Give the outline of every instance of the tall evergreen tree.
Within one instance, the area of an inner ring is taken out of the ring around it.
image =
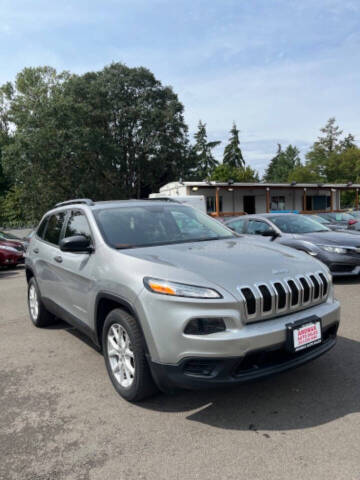
[[[206,124],[199,121],[198,127],[198,131],[194,135],[196,142],[193,148],[193,152],[195,159],[195,169],[194,174],[197,179],[201,180],[205,178],[209,178],[216,167],[220,163],[213,157],[212,150],[222,142],[216,141],[208,142],[206,128]]]
[[[230,134],[229,142],[226,146],[224,150],[223,163],[225,165],[236,168],[245,168],[245,162],[240,147],[239,132],[234,121]]]
[[[276,155],[272,158],[264,176],[264,180],[268,182],[277,182],[284,183],[288,182],[289,177],[293,170],[301,165],[298,148],[290,144],[285,150],[286,151],[282,150],[281,144],[278,144],[278,149]]]

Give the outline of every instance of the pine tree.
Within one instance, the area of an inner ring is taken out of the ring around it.
[[[236,168],[245,168],[245,162],[240,148],[239,131],[236,126],[235,121],[230,132],[231,135],[229,139],[229,143],[227,145],[224,150],[223,163],[225,165]]]
[[[288,145],[284,152],[282,148],[281,144],[278,144],[278,149],[276,154],[271,160],[267,169],[264,176],[264,180],[268,182],[277,182],[284,183],[288,182],[289,176],[293,171],[293,170],[301,165],[298,148],[292,145]]]
[[[194,174],[197,178],[201,180],[205,178],[209,178],[214,170],[218,164],[218,161],[214,158],[212,154],[212,150],[222,142],[216,141],[208,142],[206,128],[206,124],[199,121],[198,127],[198,131],[194,135],[196,142],[193,148],[193,154],[195,157],[195,165],[196,165]]]

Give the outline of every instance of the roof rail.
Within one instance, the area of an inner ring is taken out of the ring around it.
[[[161,201],[177,203],[181,203],[180,201],[175,199],[176,198],[170,197],[155,197],[153,198],[146,198],[143,200],[154,201]]]
[[[78,199],[74,199],[62,202],[56,204],[55,207],[57,207],[74,204],[85,204],[89,206],[93,206],[94,204],[94,202],[90,199],[85,198],[82,198]]]

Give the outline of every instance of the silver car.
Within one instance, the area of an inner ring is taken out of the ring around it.
[[[193,389],[236,384],[280,372],[302,364],[323,354],[335,345],[340,316],[339,303],[334,299],[331,276],[326,266],[305,253],[279,245],[241,236],[194,208],[171,202],[151,201],[129,201],[97,202],[81,199],[61,203],[45,215],[30,242],[26,260],[29,311],[32,322],[38,327],[46,326],[60,318],[84,331],[103,352],[110,379],[121,396],[130,401],[139,401],[158,390],[171,391],[179,387]]]

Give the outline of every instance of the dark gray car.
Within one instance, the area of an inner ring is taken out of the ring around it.
[[[335,221],[331,221],[328,219],[319,215],[313,214],[307,215],[309,214],[302,214],[304,215],[308,218],[310,218],[315,221],[325,226],[331,230],[337,231],[340,230],[346,230],[347,226],[341,223]]]
[[[328,212],[324,213],[318,213],[318,217],[319,216],[327,220],[333,224],[337,224],[339,228],[347,229],[350,222],[354,221],[354,217],[351,215],[345,212]]]
[[[333,276],[356,275],[360,274],[360,236],[349,233],[345,231],[333,231],[308,217],[301,215],[283,213],[285,214],[268,214],[244,216],[229,222],[226,225],[238,233],[254,235],[265,237],[267,241],[272,241],[307,252],[310,255],[319,259],[328,266]]]

